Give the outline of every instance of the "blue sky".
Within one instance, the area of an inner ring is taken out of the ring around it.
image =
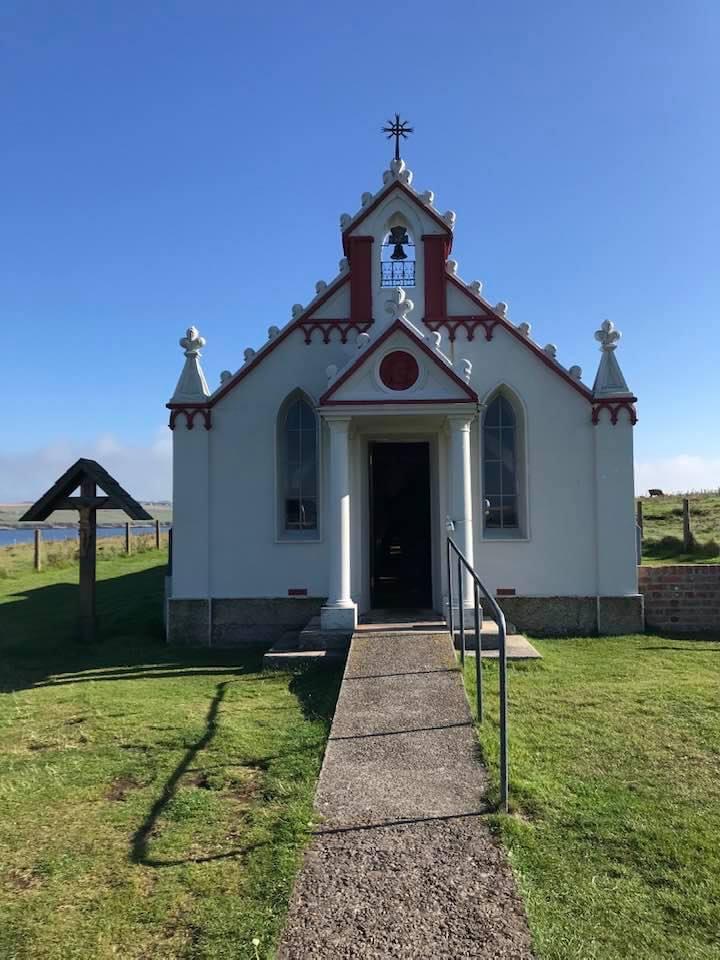
[[[263,343],[269,324],[285,324],[294,302],[309,302],[316,279],[333,277],[340,254],[338,214],[357,209],[361,192],[378,188],[391,151],[379,128],[398,109],[417,129],[403,151],[419,189],[434,189],[438,208],[458,211],[454,250],[464,279],[482,279],[488,299],[508,301],[512,320],[529,322],[539,343],[556,342],[561,363],[580,363],[590,383],[599,357],[592,333],[606,316],[624,332],[617,358],[640,401],[636,439],[639,486],[720,487],[718,410],[720,272],[718,258],[720,140],[719,79],[720,6],[713,0],[575,2],[325,3],[154,2],[6,0],[0,12],[0,183],[0,307],[4,328],[0,502],[37,496],[76,455],[98,456],[142,497],[169,496],[169,438],[164,407],[182,366],[178,338],[194,323],[208,340],[203,365],[213,387],[221,370],[240,366],[244,347]]]

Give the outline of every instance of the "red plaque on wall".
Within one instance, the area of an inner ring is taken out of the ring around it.
[[[379,372],[382,383],[390,389],[399,391],[406,390],[413,386],[419,377],[419,368],[415,357],[406,351],[396,350],[386,355],[381,362]]]

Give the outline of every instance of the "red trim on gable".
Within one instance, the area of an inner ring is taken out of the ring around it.
[[[374,406],[417,405],[429,405],[442,406],[448,404],[477,404],[477,400],[457,398],[447,399],[426,398],[422,399],[394,399],[390,397],[386,399],[370,400],[352,400],[330,401],[322,406],[334,407],[349,406]]]
[[[450,342],[455,342],[457,331],[461,326],[465,329],[468,341],[473,341],[477,326],[482,326],[485,333],[485,338],[488,342],[492,339],[494,327],[501,322],[497,317],[460,316],[455,315],[450,317],[424,317],[423,323],[432,331],[437,331],[440,327],[445,326],[448,332],[448,338]]]
[[[309,316],[323,304],[336,292],[350,280],[350,273],[346,272],[331,283],[321,296],[309,304],[300,316],[289,324],[276,338],[261,348],[252,360],[246,364],[232,377],[226,382],[220,390],[209,399],[208,405],[212,407],[249,374],[254,369],[281,343],[294,331],[301,328],[303,323],[307,321]]]
[[[467,384],[432,351],[419,337],[413,334],[401,320],[397,319],[387,329],[343,374],[321,397],[319,401],[320,406],[331,403],[330,398],[348,378],[373,355],[391,335],[399,331],[403,332],[410,341],[419,348],[451,379],[464,391],[470,401],[478,402],[478,397],[474,390]],[[399,399],[388,398],[380,401],[367,401],[368,403],[377,402],[389,404],[403,401]],[[339,403],[357,403],[357,401],[335,401]],[[432,400],[433,403],[449,402],[445,400]],[[417,403],[422,401],[413,400]]]
[[[592,393],[586,386],[570,377],[568,373],[562,369],[555,363],[535,344],[523,335],[505,318],[500,315],[485,301],[475,295],[460,281],[451,274],[447,274],[447,279],[485,311],[498,320],[499,325],[512,335],[529,349],[550,369],[562,378],[582,396],[588,401],[592,401]]]
[[[394,189],[399,189],[413,202],[439,225],[447,235],[448,242],[447,257],[452,249],[452,230],[436,211],[422,202],[411,189],[399,180],[394,180],[382,190],[368,206],[364,208],[342,233],[343,249],[348,256],[347,242],[350,232],[356,229],[358,225],[362,223]]]
[[[318,320],[298,321],[299,325],[305,336],[305,344],[309,345],[312,340],[312,335],[317,329],[323,333],[323,342],[326,344],[330,342],[330,336],[333,329],[341,333],[340,342],[345,344],[352,329],[359,333],[367,332],[373,324],[373,320],[362,322],[356,322],[346,319],[324,319]]]

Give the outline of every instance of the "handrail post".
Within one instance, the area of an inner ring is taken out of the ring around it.
[[[461,662],[464,666],[465,656],[465,629],[464,606],[464,594],[462,568],[462,562],[460,554],[458,554],[457,570],[458,574],[458,590],[459,610],[460,642]]]
[[[506,642],[506,629],[503,615],[499,619],[499,657],[500,661],[499,668],[500,730],[500,803],[503,811],[508,813],[508,745],[507,722],[507,665]]]
[[[447,568],[448,590],[448,622],[449,630],[454,647],[454,629],[453,606],[452,580],[451,543],[449,536],[447,539]]]
[[[482,677],[482,642],[481,638],[482,622],[480,614],[480,609],[479,588],[477,582],[473,579],[474,593],[474,625],[476,637],[476,690],[478,723],[483,723],[483,700]]]
[[[482,723],[484,707],[482,672],[482,608],[480,600],[481,592],[487,601],[491,614],[498,626],[499,654],[499,700],[500,752],[499,761],[500,801],[499,808],[508,813],[509,795],[507,669],[506,623],[504,613],[493,596],[488,591],[453,540],[447,537],[448,592],[449,610],[448,620],[454,645],[454,634],[452,564],[453,550],[457,557],[459,618],[461,660],[464,665],[466,645],[464,611],[463,564],[472,579],[474,588],[474,611],[476,639],[476,682],[478,722]]]

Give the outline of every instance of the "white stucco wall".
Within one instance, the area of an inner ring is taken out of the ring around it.
[[[471,342],[461,328],[452,344],[444,330],[440,349],[454,360],[456,372],[462,377],[462,358],[472,361],[470,385],[484,402],[501,386],[508,391],[521,421],[522,535],[505,537],[484,531],[483,515],[481,411],[474,421],[471,436],[475,565],[489,589],[514,588],[518,595],[561,596],[627,595],[636,593],[632,469],[632,431],[624,411],[615,426],[604,413],[598,426],[592,425],[590,403],[508,331],[497,325],[489,342],[480,328]],[[316,541],[281,541],[277,537],[276,428],[278,411],[287,396],[300,387],[315,403],[328,387],[326,368],[333,363],[340,371],[358,352],[354,343],[342,345],[336,330],[328,345],[317,332],[308,346],[297,329],[267,354],[258,365],[212,408],[212,429],[206,432],[198,416],[190,432],[180,416],[174,434],[174,597],[285,597],[291,589],[305,589],[310,597],[328,594],[327,502],[328,477],[327,428],[321,426],[321,450],[319,530]],[[350,434],[352,591],[362,610],[369,602],[368,443],[377,438],[428,440],[431,452],[434,601],[439,609],[445,589],[444,547],[448,481],[446,419],[428,407],[409,416],[386,415],[374,406],[356,411]],[[390,292],[380,287],[380,241],[391,215],[399,210],[406,218],[417,244],[417,286],[407,292],[417,305],[408,319],[421,328],[423,279],[422,233],[438,233],[438,224],[404,197],[394,197],[375,209],[356,232],[378,238],[373,250],[374,318],[371,346],[392,319],[384,308]],[[376,374],[382,355],[394,349],[409,349],[417,358],[422,374],[411,396],[432,396],[440,403],[460,400],[459,388],[402,334],[394,334],[342,388],[344,401],[392,400]],[[349,313],[349,287],[346,283],[315,315],[337,319]],[[477,305],[451,284],[447,285],[449,314],[477,314]]]

